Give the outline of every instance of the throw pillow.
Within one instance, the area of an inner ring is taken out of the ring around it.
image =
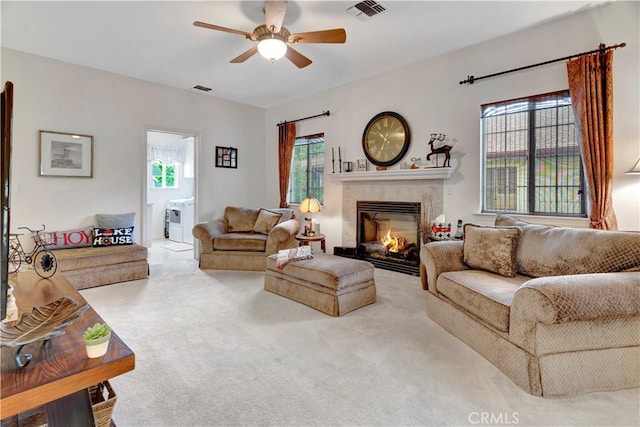
[[[271,230],[279,221],[283,214],[270,211],[266,209],[260,209],[258,216],[253,228],[253,232],[264,234],[268,234]]]
[[[463,258],[464,263],[472,267],[492,272],[507,277],[512,277],[516,276],[518,269],[516,257],[519,237],[521,232],[519,228],[515,227],[486,227],[469,224],[465,224],[464,229]]]
[[[49,232],[43,233],[43,238],[47,246],[47,249],[62,249],[67,248],[88,247],[92,245],[93,227],[91,226],[85,228],[79,229],[60,231]]]
[[[256,209],[229,206],[225,208],[224,217],[228,224],[228,232],[252,232],[260,210]]]
[[[282,223],[288,220],[296,218],[295,217],[294,212],[292,209],[286,208],[279,208],[275,209],[271,209],[272,212],[281,213],[282,213],[282,215],[278,223]]]
[[[133,244],[133,231],[134,227],[116,228],[95,228],[94,230],[93,247],[101,247],[119,245],[129,245]]]
[[[504,215],[497,215],[496,220],[496,225],[512,225],[522,229],[517,252],[518,269],[520,273],[532,277],[537,277],[601,273],[638,270],[640,266],[640,233],[631,231],[617,231],[553,226],[529,223]]]
[[[97,226],[103,228],[118,228],[133,227],[134,223],[135,213],[124,213],[122,214],[97,214],[95,215]]]

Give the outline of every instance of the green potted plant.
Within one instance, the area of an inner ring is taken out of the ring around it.
[[[102,357],[107,352],[108,346],[111,336],[111,328],[105,323],[96,323],[88,328],[87,328],[83,335],[83,337],[88,357],[91,358],[95,358]]]

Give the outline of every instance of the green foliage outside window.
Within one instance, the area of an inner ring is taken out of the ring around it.
[[[166,163],[159,161],[154,161],[152,164],[152,176],[153,188],[178,188],[177,178],[176,171],[177,173],[177,168],[175,163]]]
[[[294,149],[290,174],[289,193],[288,201],[295,204],[299,203],[309,196],[316,198],[322,205],[323,201],[324,149],[324,138],[323,134],[295,138],[296,140]]]
[[[483,174],[483,211],[562,216],[586,216],[582,162],[569,91],[558,92],[484,105],[482,112]]]

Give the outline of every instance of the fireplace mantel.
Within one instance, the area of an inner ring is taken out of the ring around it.
[[[447,179],[451,177],[455,170],[450,167],[434,167],[423,169],[405,169],[378,171],[335,173],[330,174],[331,179],[338,181],[377,181],[381,180],[385,181],[392,180],[419,180],[442,179]]]

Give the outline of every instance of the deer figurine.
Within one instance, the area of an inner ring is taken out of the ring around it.
[[[436,154],[445,153],[445,159],[442,167],[450,166],[450,152],[453,146],[448,145],[444,145],[434,148],[433,144],[435,140],[444,141],[446,135],[442,134],[431,134],[431,138],[428,143],[430,146],[431,152],[427,155],[426,160],[429,161],[432,154]],[[436,168],[437,166],[437,159],[436,161]]]

